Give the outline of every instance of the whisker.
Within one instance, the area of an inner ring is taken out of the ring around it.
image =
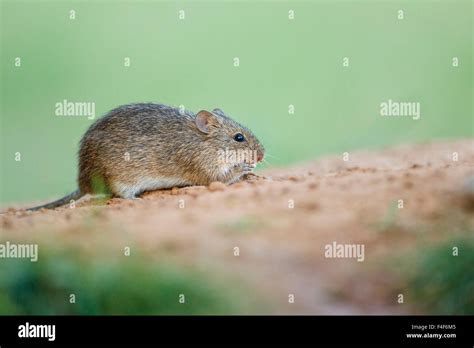
[[[267,154],[266,152],[265,157],[267,156],[277,159],[281,159],[279,157],[272,155],[268,153]]]

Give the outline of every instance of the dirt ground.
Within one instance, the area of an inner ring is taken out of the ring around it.
[[[397,294],[404,292],[403,284],[392,271],[392,260],[429,245],[466,232],[465,225],[472,231],[474,224],[474,143],[472,139],[446,142],[400,146],[372,152],[364,151],[350,152],[348,161],[344,161],[342,155],[323,158],[301,165],[263,170],[243,181],[230,186],[215,183],[209,187],[190,187],[145,193],[140,200],[112,199],[104,203],[89,200],[79,201],[74,209],[67,207],[30,213],[15,210],[21,206],[4,207],[8,212],[0,217],[2,239],[11,238],[65,241],[83,244],[93,251],[96,238],[104,238],[112,244],[123,245],[133,244],[155,255],[165,254],[177,262],[230,275],[270,303],[269,313],[334,314],[389,314],[418,313],[408,297],[403,304],[397,303]],[[341,244],[363,244],[365,248],[364,262],[351,258],[325,258],[325,246],[334,242]],[[93,233],[85,231],[92,216],[95,222]],[[288,303],[292,294],[295,303]]]

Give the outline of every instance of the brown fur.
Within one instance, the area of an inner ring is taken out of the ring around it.
[[[214,181],[229,183],[236,182],[242,175],[251,171],[257,162],[242,161],[238,163],[224,164],[218,160],[218,150],[255,150],[258,154],[259,160],[263,158],[264,148],[250,130],[244,127],[227,116],[218,108],[212,112],[202,111],[196,115],[187,111],[181,113],[178,109],[164,105],[147,103],[120,106],[99,119],[87,130],[80,143],[79,160],[79,191],[81,195],[104,190],[117,197],[131,198],[147,190],[143,182],[164,178],[162,188],[177,186],[198,185],[207,185]],[[246,140],[242,142],[236,142],[233,138],[237,132],[243,134]]]

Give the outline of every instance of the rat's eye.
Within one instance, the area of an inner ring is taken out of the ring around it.
[[[243,142],[245,139],[244,135],[240,134],[242,133],[238,133],[234,135],[234,140],[238,142]]]

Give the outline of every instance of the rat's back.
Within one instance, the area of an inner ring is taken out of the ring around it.
[[[127,132],[133,132],[139,135],[145,135],[155,131],[158,127],[169,126],[175,127],[186,124],[193,121],[194,115],[187,111],[180,112],[180,110],[163,104],[147,103],[137,103],[135,104],[129,104],[120,106],[110,111],[92,125],[84,135],[83,140],[89,136],[93,136],[97,133],[104,131],[121,131],[126,129]]]

